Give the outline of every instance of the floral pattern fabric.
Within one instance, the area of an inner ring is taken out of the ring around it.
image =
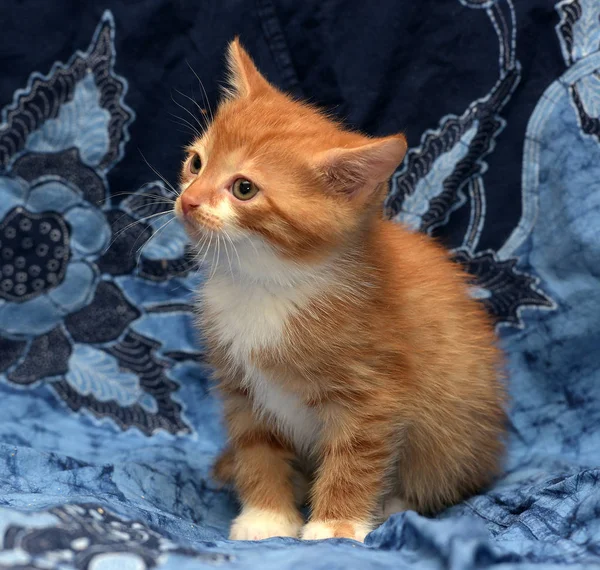
[[[212,56],[202,58],[209,96],[196,83],[195,69],[178,83],[174,69],[208,37],[230,38],[200,13],[193,23],[180,5],[159,0],[143,14],[119,4],[99,15],[84,44],[69,44],[70,53],[41,73],[32,68],[28,80],[2,102],[0,134],[0,568],[113,570],[231,568],[518,568],[600,564],[599,380],[600,238],[600,7],[595,0],[529,0],[454,0],[426,17],[413,2],[385,3],[390,11],[367,15],[378,34],[360,24],[364,2],[237,2],[237,9],[214,17],[239,32],[269,78],[285,89],[355,113],[348,119],[374,131],[395,129],[395,117],[404,113],[401,88],[396,90],[403,43],[397,25],[435,48],[403,85],[409,91],[415,84],[433,99],[432,78],[445,75],[438,59],[457,54],[453,64],[460,77],[460,96],[448,88],[445,111],[407,123],[410,150],[392,179],[383,214],[415,231],[423,231],[442,241],[472,276],[472,294],[488,308],[507,356],[509,373],[509,453],[503,475],[493,487],[431,520],[409,512],[395,515],[368,537],[365,545],[339,540],[313,544],[282,538],[260,543],[230,543],[225,534],[237,507],[234,497],[210,478],[210,466],[223,443],[219,404],[210,393],[201,338],[194,329],[193,294],[200,282],[183,228],[171,217],[172,188],[157,170],[176,172],[176,161],[132,161],[142,140],[132,135],[141,122],[165,124],[147,111],[148,100],[159,97],[161,115],[178,114],[174,126],[194,130],[210,115],[217,78]],[[370,66],[361,64],[365,33],[381,50]],[[544,66],[530,40],[534,29],[547,40]],[[165,155],[173,156],[174,135],[160,135]],[[466,82],[471,64],[489,81]],[[374,84],[382,71],[378,89],[368,89],[358,80],[365,72]],[[348,17],[355,23],[353,40],[340,29]],[[467,33],[479,54],[465,49]],[[502,179],[520,183],[500,188]]]
[[[13,153],[4,155],[5,169],[0,181],[3,200],[0,210],[2,259],[0,289],[0,322],[2,354],[0,368],[9,382],[26,387],[42,380],[73,410],[88,412],[97,417],[108,417],[124,429],[135,427],[148,435],[158,428],[179,434],[190,430],[181,416],[181,406],[172,396],[177,386],[164,375],[165,364],[154,354],[159,343],[134,331],[134,323],[141,323],[147,310],[124,292],[128,282],[137,278],[155,283],[174,276],[187,277],[191,266],[187,257],[185,238],[179,226],[151,241],[167,215],[167,192],[161,182],[150,184],[123,200],[118,207],[113,206],[104,177],[122,154],[134,112],[122,101],[127,83],[113,72],[113,20],[107,13],[86,53],[79,53],[66,65],[57,64],[48,77],[34,75],[27,89],[16,94],[14,103],[5,111],[7,121],[1,138]],[[170,303],[188,302],[184,292],[169,299]],[[161,272],[155,267],[157,257],[167,262]],[[136,263],[133,246],[140,248],[140,261]],[[137,221],[150,215],[149,224]],[[32,115],[37,122],[25,122]]]

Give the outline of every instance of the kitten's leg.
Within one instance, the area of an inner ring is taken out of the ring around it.
[[[258,540],[278,536],[297,537],[303,521],[296,507],[292,479],[293,471],[291,465],[293,454],[289,446],[252,413],[250,402],[244,394],[227,397],[225,404],[226,415],[234,456],[233,477],[235,486],[242,504],[242,511],[233,522],[230,532],[230,540]]]
[[[235,455],[232,447],[226,447],[217,458],[213,466],[212,473],[212,478],[223,486],[233,484],[234,480],[235,466]],[[309,482],[307,477],[303,470],[295,464],[292,473],[292,482],[296,504],[299,508],[304,505],[307,499],[309,491]]]
[[[393,438],[389,432],[392,422],[383,422],[379,425],[365,425],[363,429],[357,429],[355,422],[336,421],[336,428],[325,430],[321,451],[321,462],[312,492],[312,512],[310,521],[303,529],[302,538],[306,540],[314,540],[337,537],[351,538],[361,542],[370,531],[381,512],[381,500],[384,493],[390,469],[393,464],[394,450]]]
[[[212,470],[212,477],[222,485],[228,485],[234,482],[235,462],[235,457],[233,449],[230,447],[226,447],[216,460]]]

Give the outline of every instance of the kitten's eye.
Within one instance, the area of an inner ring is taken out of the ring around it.
[[[190,163],[189,169],[192,174],[198,174],[202,166],[202,162],[200,157],[198,154],[194,154]]]
[[[257,194],[259,190],[257,186],[252,182],[248,180],[240,178],[235,181],[232,188],[232,194],[238,199],[244,201],[248,200],[252,198]]]

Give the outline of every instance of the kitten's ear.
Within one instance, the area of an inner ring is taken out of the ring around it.
[[[260,73],[249,55],[242,46],[237,36],[228,46],[227,63],[229,71],[229,76],[230,94],[239,97],[246,97],[255,94],[259,91],[270,87],[269,83]]]
[[[377,139],[365,139],[364,145],[348,148],[335,148],[320,153],[317,158],[317,168],[328,184],[335,192],[350,196],[354,195],[363,191],[371,192],[381,183],[387,181],[404,158],[407,148],[405,135],[399,134]]]

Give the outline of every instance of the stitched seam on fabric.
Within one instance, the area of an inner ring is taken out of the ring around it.
[[[302,94],[302,89],[294,67],[288,46],[272,0],[256,0],[257,10],[264,36],[278,68],[280,72],[284,89],[295,91],[300,95]]]

